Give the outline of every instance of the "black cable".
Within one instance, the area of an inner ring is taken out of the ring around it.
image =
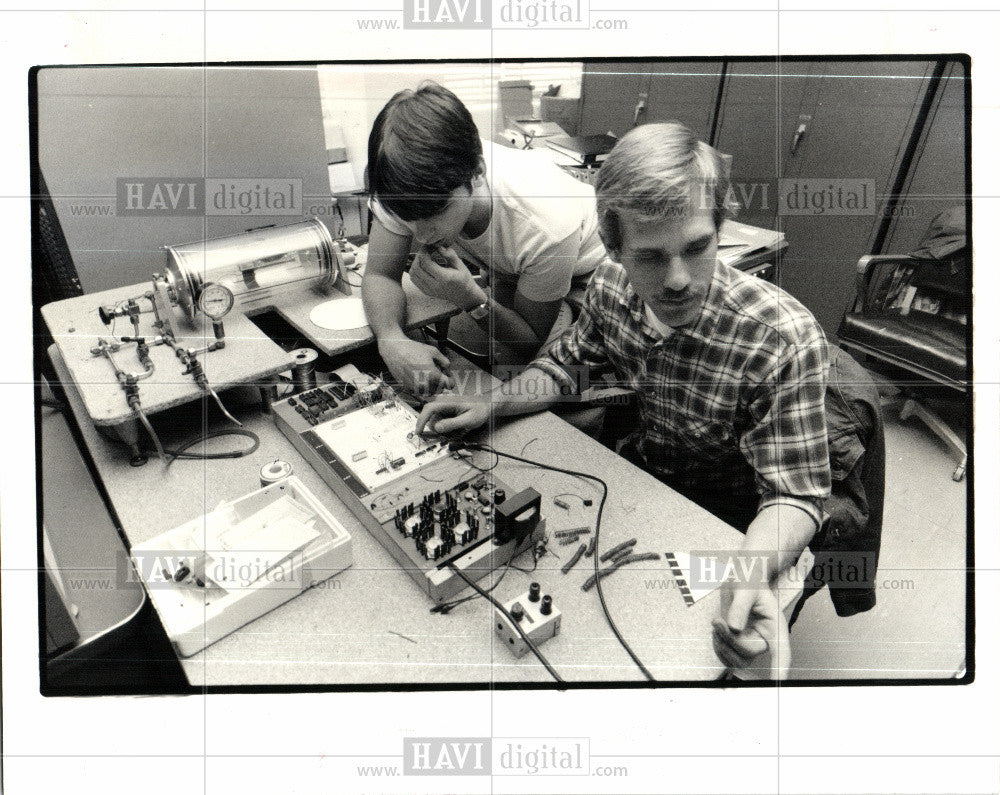
[[[474,599],[479,598],[480,594],[474,593],[470,595],[453,601],[439,604],[432,608],[430,612],[446,615],[458,606]],[[499,586],[509,570],[516,567],[512,567],[513,554],[507,561],[501,574],[491,586],[486,590],[486,594],[492,592],[495,588]]]
[[[533,653],[555,680],[560,683],[565,683],[534,643],[524,632],[517,621],[510,614],[492,595],[485,591],[450,562],[447,567],[460,577],[481,595],[489,600],[497,610],[501,612],[515,629]]]
[[[496,457],[494,462],[486,469],[480,467],[473,462],[471,456],[467,459],[461,456],[461,454],[456,451],[459,457],[468,464],[470,468],[474,469],[482,474],[487,474],[493,471],[499,463],[500,458],[496,451],[492,451]]]
[[[164,449],[164,453],[172,459],[185,459],[208,460],[236,458],[244,457],[253,453],[258,449],[260,442],[259,437],[251,431],[238,428],[233,428],[208,432],[197,437],[184,442],[176,449]],[[252,440],[252,445],[244,449],[220,452],[188,453],[184,451],[194,446],[214,438],[231,435],[247,437]]]
[[[534,573],[537,569],[538,560],[539,560],[538,548],[534,547],[532,550],[533,565],[531,569],[527,569],[510,564],[510,567],[520,572],[527,574]]]
[[[599,536],[604,506],[608,495],[608,487],[605,481],[597,476],[572,470],[562,468],[496,450],[488,445],[476,443],[467,443],[466,447],[470,449],[481,449],[508,458],[549,470],[594,481],[601,485],[603,493],[599,503],[595,524],[594,545],[594,568],[596,579],[597,590],[604,615],[617,640],[646,678],[652,682],[656,680],[630,647],[618,629],[607,607],[598,574],[599,570],[598,553]]]
[[[507,571],[512,568],[527,573],[531,573],[526,570],[513,565],[512,560],[524,551],[520,549],[520,541],[509,556],[502,572],[495,582],[487,589],[487,593],[493,591],[501,582],[506,575]],[[450,602],[439,603],[429,611],[445,615],[457,606],[473,599],[478,598],[479,594],[474,593],[470,595]],[[535,568],[537,568],[537,557],[535,560]]]

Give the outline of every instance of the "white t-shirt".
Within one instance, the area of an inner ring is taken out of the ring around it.
[[[569,294],[573,280],[589,274],[605,259],[606,253],[597,231],[596,204],[593,188],[565,173],[542,152],[511,149],[483,140],[487,183],[492,195],[492,214],[488,228],[475,239],[458,238],[454,246],[464,258],[492,271],[498,279],[515,279],[517,290],[526,298],[539,302],[558,300]],[[372,208],[380,222],[391,232],[409,237],[412,231],[373,200]]]

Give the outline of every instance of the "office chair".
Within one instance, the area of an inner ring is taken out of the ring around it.
[[[934,218],[920,248],[907,255],[871,255],[862,257],[857,264],[857,289],[854,304],[845,314],[838,330],[839,345],[884,371],[897,382],[905,398],[900,417],[918,416],[946,445],[959,462],[952,476],[956,482],[963,479],[967,464],[966,444],[948,424],[920,400],[914,387],[922,384],[942,389],[948,396],[966,396],[970,381],[969,363],[966,355],[969,326],[970,291],[969,282],[970,250],[965,241],[964,208],[955,208]]]

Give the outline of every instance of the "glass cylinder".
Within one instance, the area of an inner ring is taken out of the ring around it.
[[[210,282],[223,284],[231,290],[238,306],[244,311],[265,305],[279,292],[295,286],[330,287],[339,275],[339,251],[325,225],[317,217],[309,220],[285,226],[261,228],[230,236],[167,247],[167,277],[172,293],[189,319],[194,320],[200,294],[204,285]]]

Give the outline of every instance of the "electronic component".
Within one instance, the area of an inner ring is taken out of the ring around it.
[[[587,545],[581,544],[571,558],[563,566],[561,570],[564,575],[568,573],[577,563],[583,555],[586,549]]]
[[[581,589],[584,591],[590,590],[596,583],[598,579],[602,579],[622,567],[633,563],[659,560],[660,557],[658,553],[651,552],[647,553],[631,553],[631,545],[627,546],[619,545],[623,549],[628,551],[611,560],[610,564],[601,569],[584,583]],[[602,555],[600,559],[605,561],[605,555]]]
[[[544,537],[544,522],[540,513],[540,495],[531,488],[517,493],[491,474],[470,484],[468,477],[474,468],[438,440],[429,442],[413,433],[418,415],[387,385],[348,366],[337,371],[335,384],[314,389],[273,404],[275,423],[358,518],[434,601],[445,602],[465,587],[465,582],[448,567],[453,565],[471,579],[478,579],[507,562],[515,551],[531,548],[526,539],[540,540]],[[350,398],[339,399],[348,385],[352,389]]]
[[[613,547],[600,555],[600,561],[605,562],[613,558],[619,553],[634,546],[638,542],[634,537]]]
[[[557,531],[553,534],[555,538],[571,538],[575,540],[577,538],[581,535],[590,534],[591,530],[587,526]]]
[[[503,607],[518,624],[526,636],[537,646],[558,634],[561,626],[561,611],[554,606],[552,596],[548,594],[541,595],[539,583],[532,583],[528,592],[504,604]],[[495,632],[502,642],[518,659],[529,651],[529,647],[501,610],[495,610]]]

